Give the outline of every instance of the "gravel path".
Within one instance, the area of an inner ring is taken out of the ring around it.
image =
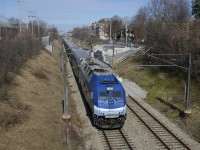
[[[85,106],[83,99],[80,92],[79,91],[78,87],[73,74],[70,64],[68,63],[67,69],[69,86],[68,87],[69,89],[67,90],[71,91],[75,91],[77,92],[72,92],[71,95],[72,99],[70,100],[73,100],[76,106],[76,108],[75,108],[79,117],[81,120],[82,123],[83,121],[82,127],[80,132],[85,144],[83,145],[86,147],[79,147],[79,149],[84,149],[84,148],[88,150],[88,149],[93,150],[103,150],[103,145],[102,147],[101,141],[96,128],[92,125],[90,118],[88,116],[88,110],[87,106]],[[73,114],[69,114],[71,115],[72,118],[73,116]]]

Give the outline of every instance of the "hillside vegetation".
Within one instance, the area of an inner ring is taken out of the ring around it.
[[[135,82],[147,91],[148,93],[146,100],[150,104],[161,112],[180,127],[188,133],[198,141],[200,141],[200,119],[199,121],[200,113],[200,103],[199,86],[194,78],[191,83],[191,87],[190,96],[191,104],[190,108],[192,113],[189,117],[184,117],[183,111],[185,110],[185,84],[186,82],[184,76],[185,72],[181,71],[175,72],[171,72],[161,69],[154,67],[136,67],[142,64],[140,58],[135,57],[125,61],[117,66],[117,70],[118,74],[124,78],[130,79],[131,81]],[[172,104],[172,106],[166,105],[163,101],[168,104]]]
[[[13,75],[13,79],[11,83],[7,87],[7,98],[3,100],[1,97],[0,108],[0,149],[20,150],[23,149],[61,149],[65,144],[63,132],[64,127],[61,120],[62,114],[62,107],[61,103],[62,97],[61,87],[62,83],[60,69],[60,61],[58,47],[60,43],[56,42],[57,47],[55,52],[51,54],[45,50],[41,50],[38,55],[28,59],[22,66],[16,75]]]

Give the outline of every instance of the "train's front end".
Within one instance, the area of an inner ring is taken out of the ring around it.
[[[94,84],[93,96],[93,100],[94,106],[93,110],[94,114],[94,124],[101,128],[120,128],[124,125],[126,118],[126,112],[127,114],[126,107],[126,98],[125,91],[122,85],[118,79],[113,75],[102,75],[97,77],[97,81],[96,86]]]

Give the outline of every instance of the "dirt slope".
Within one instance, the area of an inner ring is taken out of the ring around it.
[[[42,50],[38,57],[29,59],[24,65],[19,74],[15,76],[12,87],[9,89],[12,96],[12,104],[21,108],[15,109],[8,104],[10,102],[0,104],[0,106],[2,109],[0,112],[1,114],[6,111],[13,114],[17,113],[16,120],[9,121],[10,125],[3,128],[1,125],[0,130],[0,150],[12,150],[35,149],[39,150],[50,149],[63,149],[64,145],[64,138],[63,131],[64,127],[61,119],[62,117],[62,107],[61,103],[62,95],[62,80],[60,70],[60,61],[58,48],[57,51],[52,54]],[[6,117],[9,118],[10,116]]]

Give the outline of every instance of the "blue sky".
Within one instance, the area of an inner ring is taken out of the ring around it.
[[[54,25],[60,30],[68,31],[75,27],[88,26],[93,22],[97,21],[102,18],[110,18],[116,15],[123,17],[131,17],[135,15],[140,7],[145,5],[151,0],[0,0],[0,16],[2,19],[2,16],[6,18],[14,17],[19,18],[19,4],[15,1],[20,1],[20,17],[23,22],[28,22],[28,12],[32,12],[33,15],[38,17],[46,22],[50,25]]]

